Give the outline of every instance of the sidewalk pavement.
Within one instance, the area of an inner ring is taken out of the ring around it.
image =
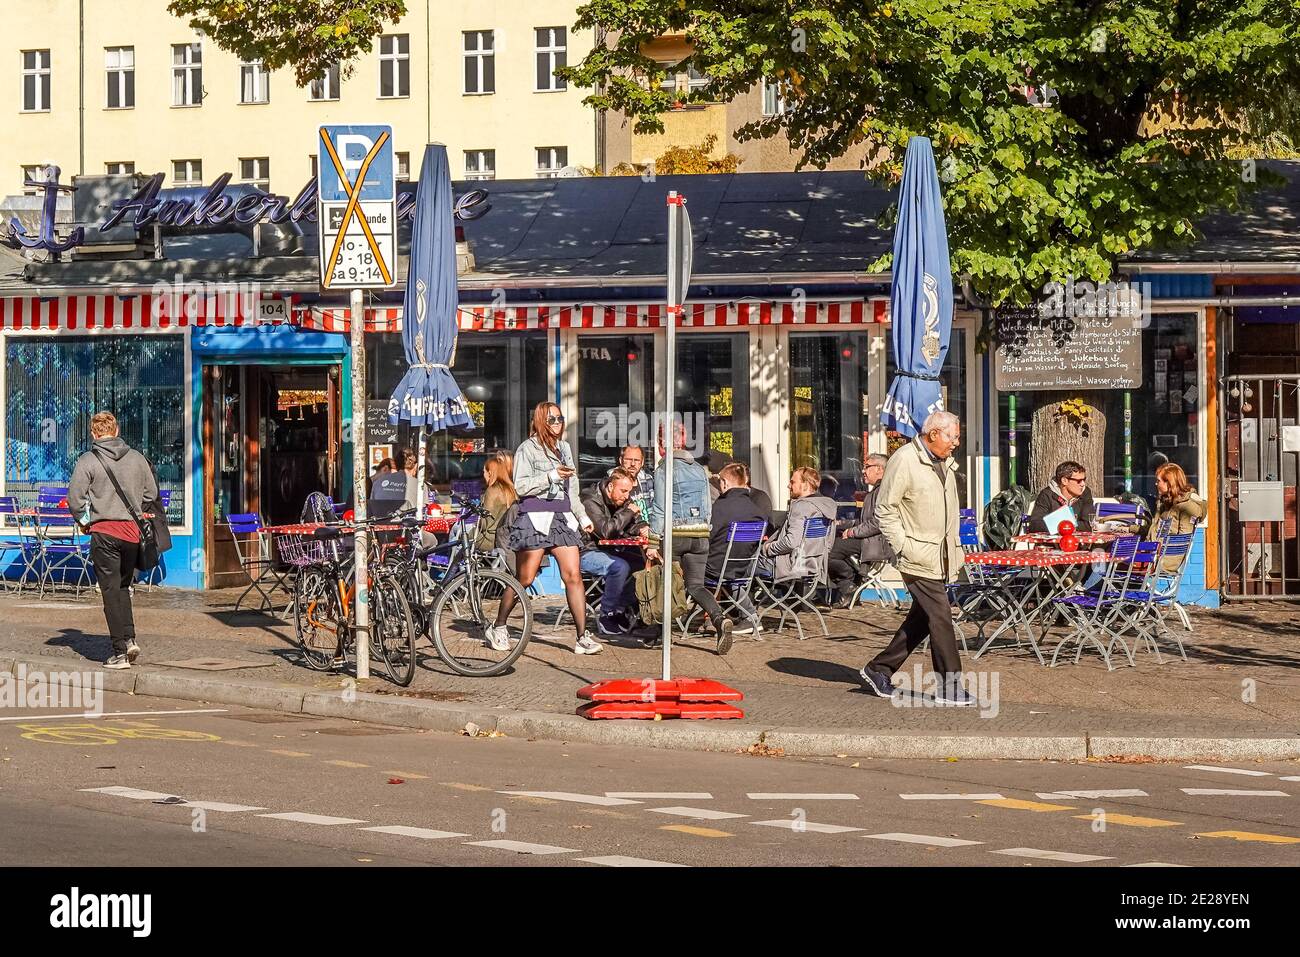
[[[888,641],[902,615],[873,606],[827,614],[830,637],[822,637],[811,614],[802,619],[809,638],[799,642],[792,626],[759,642],[738,639],[730,655],[719,657],[707,646],[674,645],[674,677],[712,677],[743,691],[745,718],[737,721],[590,721],[574,716],[577,688],[609,677],[658,677],[661,651],[608,644],[600,656],[574,656],[572,628],[552,626],[562,599],[535,599],[534,639],[511,673],[495,678],[464,678],[449,672],[426,643],[412,687],[400,690],[380,677],[357,683],[337,674],[319,674],[298,663],[292,626],[270,615],[232,609],[237,590],[206,592],[137,589],[136,622],[144,657],[131,672],[106,672],[106,687],[146,694],[321,713],[406,726],[458,731],[467,721],[512,735],[727,750],[761,744],[793,754],[850,754],[871,757],[986,757],[1066,759],[1118,755],[1236,760],[1300,758],[1300,606],[1287,603],[1233,604],[1217,610],[1191,609],[1194,634],[1184,635],[1189,661],[1139,652],[1136,667],[1107,672],[1094,652],[1085,651],[1082,663],[1043,668],[1028,649],[1003,644],[977,662],[963,656],[989,708],[934,708],[927,694],[882,700],[862,691],[856,670]],[[104,661],[109,645],[96,592],[77,600],[8,595],[0,599],[0,671],[51,656],[93,664]],[[916,683],[930,668],[928,654],[916,653],[900,673]]]

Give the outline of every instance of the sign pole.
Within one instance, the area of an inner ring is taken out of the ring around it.
[[[355,287],[350,294],[350,330],[352,357],[352,403],[354,515],[357,522],[354,539],[356,672],[358,680],[370,678],[369,648],[368,536],[364,521],[367,516],[366,404],[364,330],[364,291]]]
[[[1009,484],[1013,486],[1017,484],[1017,427],[1016,414],[1017,398],[1015,393],[1009,393],[1008,398],[1008,411],[1009,445],[1008,454]]]

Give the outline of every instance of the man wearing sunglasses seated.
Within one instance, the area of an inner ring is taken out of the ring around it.
[[[1047,527],[1046,517],[1068,505],[1075,516],[1074,523],[1077,531],[1087,532],[1092,530],[1092,520],[1095,510],[1092,494],[1088,487],[1086,470],[1080,463],[1066,460],[1056,467],[1052,481],[1039,493],[1032,507],[1027,531],[1032,533],[1055,534],[1057,529]]]

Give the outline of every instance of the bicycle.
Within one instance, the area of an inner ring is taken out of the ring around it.
[[[359,523],[326,523],[311,530],[310,534],[286,534],[278,544],[285,561],[299,568],[292,587],[295,635],[306,664],[315,670],[326,671],[343,668],[355,650],[355,568],[352,556],[341,547],[341,536]],[[370,552],[370,647],[373,656],[382,661],[393,683],[407,687],[415,675],[417,630],[412,610],[401,583],[380,560],[382,550],[372,536]],[[371,530],[392,520],[386,518],[365,520]]]

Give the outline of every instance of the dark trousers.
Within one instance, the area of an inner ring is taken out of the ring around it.
[[[708,559],[709,541],[703,538],[675,537],[673,543],[673,559],[681,564],[686,592],[709,616],[711,624],[716,630],[725,615],[711,590],[705,583],[705,571]]]
[[[918,578],[903,573],[902,579],[913,600],[910,610],[888,646],[868,664],[868,668],[892,676],[928,634],[934,671],[942,676],[959,674],[962,668],[945,585],[942,581]]]
[[[139,544],[125,541],[99,533],[92,533],[90,556],[102,597],[105,615],[111,638],[114,655],[125,655],[129,643],[135,640],[135,633],[130,588],[134,580]]]
[[[862,543],[860,539],[848,539],[840,538],[835,541],[832,547],[828,565],[829,577],[840,598],[848,598],[856,590],[859,580],[857,565],[852,559],[856,559],[861,553]]]

